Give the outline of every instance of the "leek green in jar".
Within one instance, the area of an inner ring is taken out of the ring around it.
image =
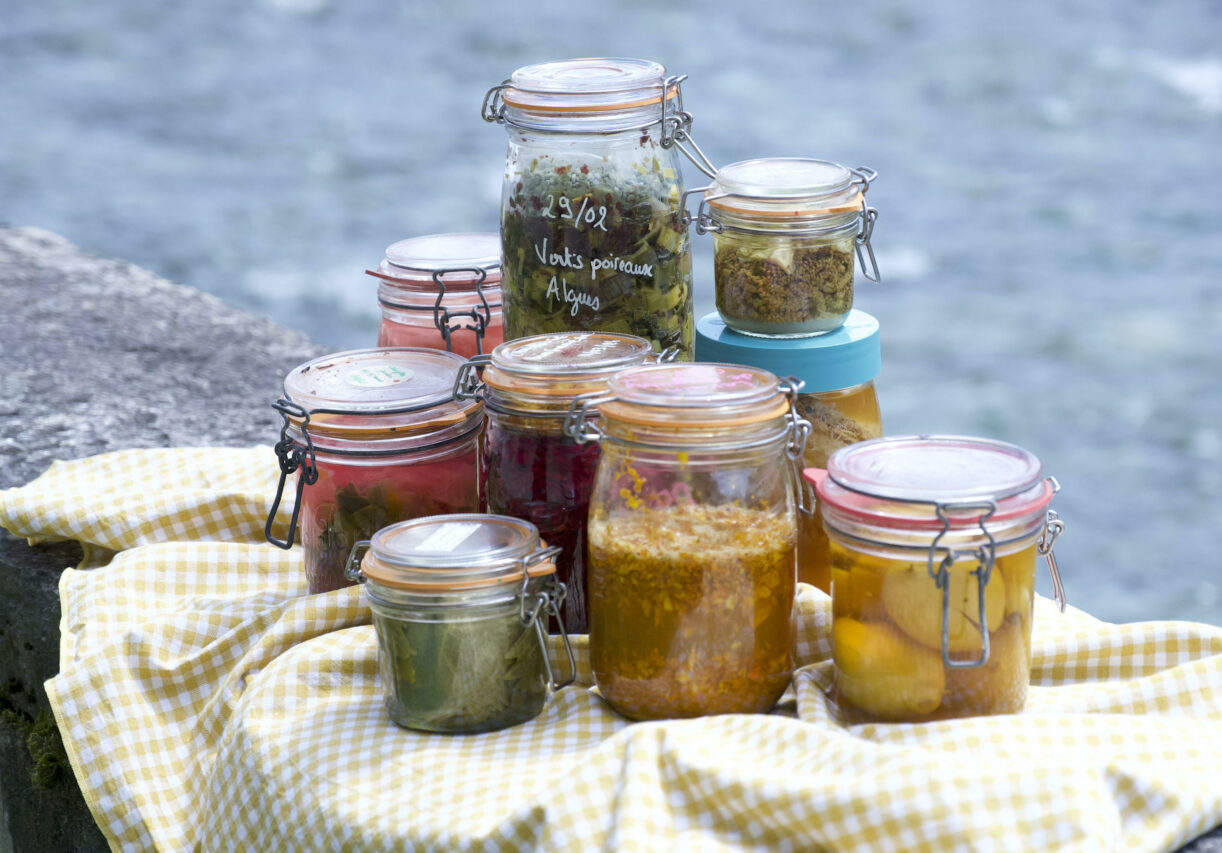
[[[674,119],[679,97],[678,83],[660,64],[643,60],[594,58],[545,63],[518,69],[506,83],[489,93],[484,116],[505,125],[509,140],[501,213],[505,340],[551,332],[598,331],[635,335],[649,340],[655,352],[678,347],[681,359],[691,359],[693,333],[691,251],[682,203],[684,187],[676,146],[668,144],[666,119]]]

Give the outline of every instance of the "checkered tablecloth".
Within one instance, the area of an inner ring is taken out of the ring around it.
[[[485,736],[438,736],[407,732],[388,721],[377,676],[376,643],[359,587],[307,596],[299,550],[283,552],[263,543],[263,522],[277,474],[270,448],[140,450],[60,463],[26,487],[0,492],[0,523],[19,536],[85,542],[86,563],[62,575],[61,673],[46,686],[79,783],[96,820],[116,850],[740,850],[1171,850],[1222,821],[1222,628],[1177,621],[1114,625],[1037,600],[1034,626],[1032,688],[1022,714],[921,724],[842,725],[830,698],[829,601],[805,585],[797,598],[799,672],[775,713],[629,724],[591,691],[584,645],[578,643],[582,680],[552,696],[539,719]]]

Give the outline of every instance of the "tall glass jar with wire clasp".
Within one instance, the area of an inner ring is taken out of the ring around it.
[[[714,232],[715,307],[733,330],[749,335],[799,337],[824,334],[840,327],[853,307],[855,256],[861,261],[863,274],[874,282],[880,280],[870,239],[878,212],[865,204],[865,195],[877,173],[865,167],[851,169],[830,161],[807,158],[763,158],[734,163],[718,169],[712,185],[705,190],[696,219],[697,233]]]
[[[496,233],[451,233],[410,238],[391,244],[377,270],[366,270],[367,274],[379,279],[378,299],[382,314],[377,346],[427,347],[447,350],[465,357],[488,352],[503,340],[500,252],[500,239]]]
[[[456,394],[458,399],[477,398],[483,400],[488,420],[483,444],[486,467],[485,491],[489,511],[531,521],[548,543],[562,548],[556,558],[557,576],[567,589],[563,610],[566,627],[575,634],[587,631],[586,559],[587,555],[586,521],[591,489],[599,455],[598,443],[578,443],[563,432],[565,417],[575,396],[605,391],[607,379],[618,371],[656,359],[649,342],[637,336],[599,332],[557,332],[512,340],[497,346],[489,356],[473,357],[461,371]],[[482,374],[477,380],[476,369],[483,366]]]
[[[768,711],[788,685],[792,669],[792,610],[795,588],[797,466],[807,427],[792,408],[799,385],[757,368],[722,364],[670,364],[627,369],[609,379],[606,395],[577,399],[566,429],[579,441],[599,440],[602,450],[590,504],[588,579],[591,667],[601,693],[613,708],[632,719],[651,719]],[[599,426],[584,416],[595,403],[602,420]]]
[[[830,543],[832,571],[833,649],[835,697],[845,720],[914,721],[1015,712],[1024,706],[1029,680],[1036,555],[1045,555],[1062,608],[1065,600],[1051,545],[1064,526],[1049,506],[1058,487],[1054,478],[1043,476],[1039,460],[1027,450],[1005,442],[963,436],[900,436],[859,442],[832,453],[825,469],[808,469],[804,475],[814,483]]]
[[[480,439],[484,422],[483,405],[477,400],[454,400],[454,385],[464,360],[457,355],[434,349],[401,347],[358,350],[329,355],[301,364],[285,377],[282,396],[275,405],[284,422],[275,450],[282,471],[277,493],[269,511],[265,532],[268,542],[287,550],[293,546],[299,522],[308,592],[327,592],[349,585],[344,575],[345,562],[354,544],[390,523],[415,517],[482,510]],[[295,498],[287,533],[278,535],[274,528],[288,478],[296,475]]]
[[[350,581],[363,581],[378,640],[378,668],[391,721],[405,728],[442,733],[474,733],[492,731],[525,722],[540,714],[549,693],[573,681],[576,661],[558,609],[565,596],[565,586],[556,580],[554,559],[560,548],[545,545],[530,522],[503,516],[483,514],[450,514],[405,521],[381,529],[369,540],[356,543],[348,559],[346,573]],[[551,664],[544,620],[548,614],[555,618],[568,662],[568,679],[558,680]]]
[[[709,175],[713,170],[689,136],[691,116],[683,107],[679,76],[668,76],[662,64],[640,59],[589,58],[550,62],[519,68],[505,82],[488,91],[482,111],[485,120],[503,124],[509,136],[501,213],[505,340],[548,332],[592,330],[632,334],[648,339],[656,352],[677,346],[683,361],[692,358],[693,318],[691,254],[683,203],[684,183],[678,155],[681,151]]]

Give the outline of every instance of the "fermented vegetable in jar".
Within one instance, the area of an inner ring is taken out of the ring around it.
[[[548,613],[556,618],[566,588],[554,578],[557,548],[543,545],[534,526],[519,519],[483,514],[453,514],[410,520],[386,527],[354,547],[347,569],[349,580],[363,580],[378,640],[378,667],[390,719],[405,728],[444,733],[486,732],[519,724],[539,715],[550,692],[572,682],[574,657],[561,619],[560,630],[568,656],[569,679],[557,682],[550,664],[542,621]]]
[[[1064,526],[1048,507],[1058,487],[1053,479],[1044,477],[1038,459],[1018,446],[984,439],[949,436],[912,436],[869,440],[832,453],[826,470],[808,469],[805,475],[815,483],[830,541],[832,569],[833,653],[836,700],[846,719],[912,721],[1015,712],[1024,706],[1030,673],[1031,627],[1036,555],[1045,554],[1059,596],[1064,602],[1051,544]]]
[[[796,460],[800,457],[803,428],[791,409],[795,387],[766,371],[738,365],[676,364],[631,368],[610,378],[606,395],[576,402],[566,429],[581,440],[598,440],[603,447],[590,504],[588,580],[591,666],[601,694],[615,710],[635,720],[768,711],[789,683],[792,670],[792,610],[794,578]],[[588,422],[586,413],[596,402],[602,424]]]
[[[291,549],[299,521],[309,593],[327,592],[348,585],[343,568],[353,545],[391,523],[420,516],[481,510],[480,440],[484,416],[481,402],[453,400],[453,386],[464,360],[457,355],[425,348],[379,348],[333,354],[301,364],[285,377],[282,398],[275,404],[283,419],[281,437],[275,448],[281,470],[279,489],[269,513],[266,534],[269,543]],[[272,532],[287,478],[296,473],[296,498],[287,535],[282,540]]]
[[[403,240],[389,246],[377,270],[366,270],[367,274],[379,278],[378,299],[382,314],[377,346],[404,346],[443,349],[467,357],[489,351],[503,340],[500,252],[500,239],[496,233],[454,233],[430,235]]]
[[[488,418],[484,441],[488,511],[526,519],[535,525],[546,542],[562,549],[556,558],[557,576],[568,590],[562,610],[568,631],[583,634],[588,626],[586,593],[587,511],[600,447],[595,443],[580,444],[564,433],[564,419],[575,396],[603,391],[609,375],[652,359],[650,343],[641,337],[595,332],[561,332],[522,338],[499,345],[490,356],[470,359],[459,382],[459,397],[474,396],[484,400]],[[474,381],[474,370],[483,365],[482,380]]]
[[[835,330],[844,322],[853,305],[855,254],[861,259],[866,276],[877,282],[878,274],[870,241],[878,211],[865,205],[864,196],[877,173],[864,167],[851,169],[829,161],[806,158],[764,158],[733,163],[718,170],[712,185],[706,190],[697,217],[697,231],[714,233],[715,302],[718,311],[732,329],[745,334],[789,337],[819,335]]]
[[[824,468],[831,453],[850,444],[881,436],[882,430],[879,406],[873,381],[882,366],[878,320],[859,309],[852,309],[841,328],[821,336],[800,338],[768,338],[735,333],[716,312],[705,316],[697,324],[696,360],[745,364],[779,372],[786,371],[804,383],[796,399],[796,412],[811,425],[803,456],[806,467]],[[831,569],[829,545],[819,503],[807,500],[798,518],[797,579],[830,593]]]
[[[677,153],[685,148],[691,115],[683,110],[678,77],[668,77],[662,64],[638,59],[594,58],[550,62],[520,68],[485,97],[484,119],[504,124],[509,138],[501,214],[505,340],[549,332],[591,330],[631,334],[648,339],[656,352],[677,346],[682,360],[692,357],[692,256],[683,209],[684,184]]]

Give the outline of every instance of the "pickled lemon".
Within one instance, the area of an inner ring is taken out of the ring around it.
[[[1024,621],[1029,621],[1036,573],[1036,548],[1032,546],[1021,551],[998,558],[997,565],[1005,579],[1006,593],[1005,614],[1020,614]]]
[[[1010,713],[1021,710],[1025,702],[1030,672],[1029,630],[1022,618],[1011,616],[1007,618],[1000,628],[991,634],[989,659],[983,666],[970,668],[949,668],[946,673],[946,694],[943,704],[943,711],[964,714],[985,714]]]
[[[904,720],[927,715],[938,708],[945,685],[945,677],[940,654],[911,642],[902,634],[884,623],[867,623],[849,618],[837,618],[833,625],[833,651],[836,685],[841,696],[856,708],[878,719]]]
[[[928,573],[925,563],[908,565],[885,576],[882,586],[882,600],[888,616],[905,634],[927,647],[940,651],[942,647],[942,592]],[[950,567],[949,591],[948,650],[953,653],[962,652],[979,653],[982,648],[977,576],[973,573],[975,563],[961,562]],[[1001,572],[993,571],[985,587],[985,613],[988,631],[996,630],[1001,623],[1006,610],[1006,584]]]

